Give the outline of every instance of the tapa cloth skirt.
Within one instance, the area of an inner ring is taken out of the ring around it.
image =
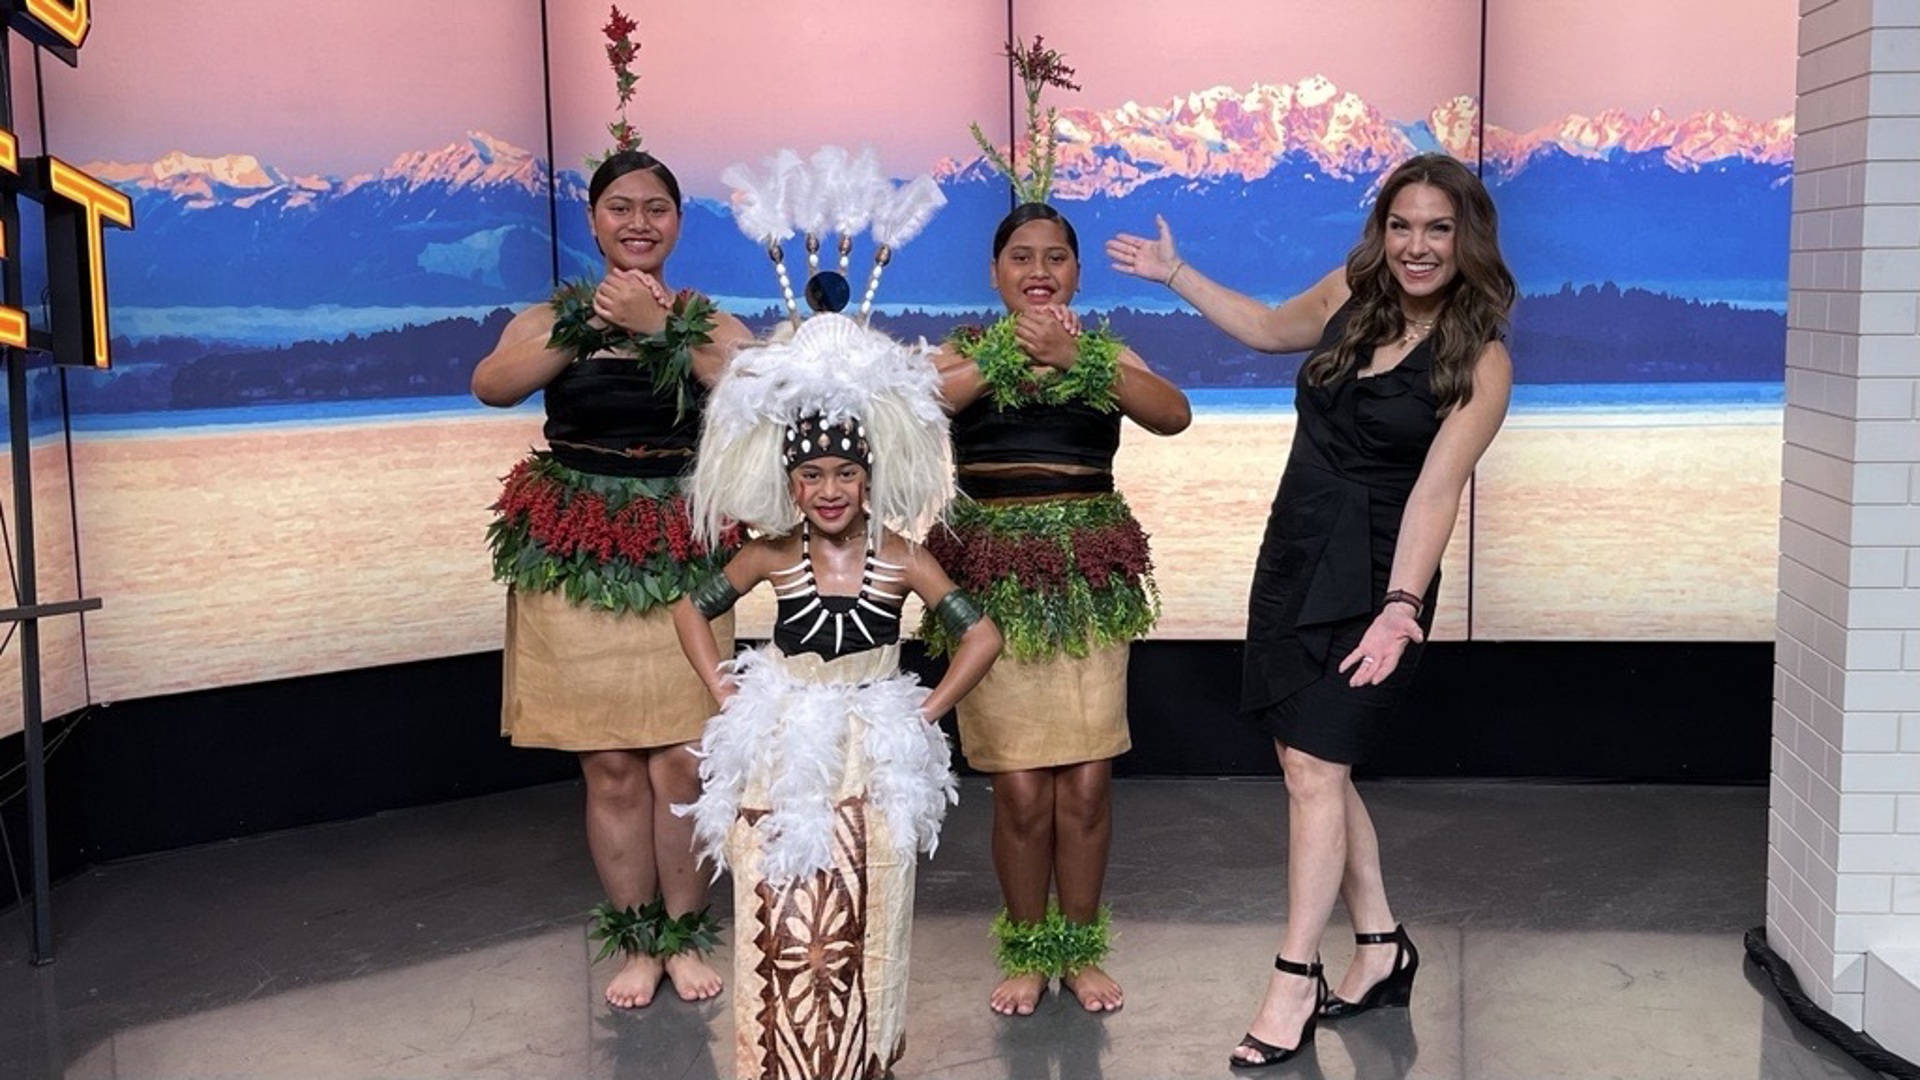
[[[899,674],[897,645],[827,660],[809,653],[788,658],[771,647],[749,651],[733,662],[737,692],[709,723],[701,745],[703,795],[691,808],[697,843],[722,857],[734,877],[734,969],[732,985],[737,1076],[808,1080],[865,1080],[885,1076],[906,1050],[906,1005],[916,850],[932,851],[946,807],[957,797],[945,737],[919,715],[926,692],[911,675]]]

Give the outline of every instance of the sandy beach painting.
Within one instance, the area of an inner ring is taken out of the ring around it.
[[[491,581],[482,537],[500,474],[539,439],[537,413],[458,413],[373,423],[242,426],[154,435],[82,435],[75,443],[83,550],[121,553],[88,565],[87,587],[107,604],[87,619],[92,690],[100,701],[497,649],[503,629],[504,591]],[[1493,639],[1685,638],[1753,639],[1771,632],[1771,569],[1766,554],[1777,513],[1779,417],[1648,428],[1613,417],[1560,418],[1515,416],[1481,471],[1471,516],[1464,508],[1447,561],[1436,639],[1466,638],[1470,594],[1473,636]],[[1127,431],[1118,468],[1120,483],[1152,537],[1164,611],[1158,638],[1233,639],[1243,635],[1245,594],[1261,530],[1293,426],[1285,416],[1205,415],[1174,440]],[[741,611],[741,634],[765,635],[771,610],[752,602]],[[1664,515],[1621,511],[1642,504],[1649,486],[1659,487]],[[219,486],[187,482],[207,469],[220,472]]]
[[[1082,316],[1106,320],[1197,400],[1197,423],[1173,440],[1130,430],[1117,463],[1120,484],[1153,538],[1167,639],[1237,640],[1250,568],[1292,430],[1292,359],[1252,355],[1150,284],[1114,274],[1096,254],[1107,235],[1170,220],[1185,257],[1219,279],[1276,302],[1340,262],[1385,171],[1414,152],[1446,151],[1476,165],[1494,193],[1524,297],[1511,334],[1520,386],[1512,419],[1479,471],[1448,551],[1436,636],[1446,639],[1760,640],[1771,636],[1792,142],[1792,13],[1739,19],[1749,55],[1780,55],[1778,64],[1677,63],[1689,46],[1723,30],[1735,0],[1680,9],[1643,0],[1489,6],[1458,3],[1347,2],[1204,0],[1173,21],[1144,0],[1101,5],[1019,0],[1011,24],[957,5],[922,13],[878,0],[840,0],[828,33],[808,10],[627,8],[639,21],[641,81],[631,118],[679,172],[688,201],[671,284],[697,286],[743,317],[765,318],[775,288],[766,258],[732,226],[720,166],[829,141],[873,145],[892,176],[932,173],[950,203],[888,269],[881,302],[896,332],[932,335],[992,315],[986,246],[1009,189],[982,164],[968,122],[1005,141],[1015,126],[1002,50],[1008,31],[1065,49],[1082,88],[1060,95],[1058,201],[1083,240]],[[595,262],[584,232],[585,168],[614,112],[600,3],[568,2],[540,18],[511,0],[434,0],[397,12],[374,0],[348,0],[297,27],[298,62],[278,62],[257,36],[209,0],[184,0],[159,12],[101,12],[84,70],[46,73],[50,142],[133,197],[139,227],[109,237],[117,369],[68,377],[79,575],[107,606],[47,649],[61,703],[114,700],[498,648],[503,604],[481,541],[499,476],[540,437],[538,405],[491,413],[465,398],[467,377],[509,313]],[[825,55],[872,54],[859,81],[761,69],[745,42],[758,35]],[[458,77],[427,81],[411,57],[451,49]],[[217,44],[232,63],[198,78],[177,62]],[[322,107],[315,86],[351,71],[353,94]],[[742,632],[764,630],[766,612],[747,607]],[[1138,64],[1145,46],[1178,62]],[[767,111],[770,92],[800,107]]]

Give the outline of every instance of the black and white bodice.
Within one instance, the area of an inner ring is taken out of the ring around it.
[[[852,596],[823,595],[818,589],[810,551],[810,526],[803,522],[800,560],[794,565],[770,574],[777,602],[773,642],[787,656],[809,651],[829,660],[898,642],[905,586],[904,567],[880,560],[874,551],[869,527],[860,591]]]

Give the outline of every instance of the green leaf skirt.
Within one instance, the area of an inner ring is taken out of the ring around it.
[[[956,583],[1002,630],[1008,655],[1025,662],[1061,655],[1085,657],[1090,649],[1126,642],[1145,635],[1157,620],[1161,604],[1153,579],[1148,538],[1119,493],[1007,504],[985,504],[966,499],[954,502],[949,526],[935,530],[925,545]],[[921,623],[920,634],[936,656],[951,651],[957,644],[931,615]]]

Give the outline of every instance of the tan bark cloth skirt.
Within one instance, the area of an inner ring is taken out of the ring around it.
[[[1129,645],[1124,643],[1092,650],[1084,659],[1063,655],[1025,663],[1003,655],[957,707],[962,752],[972,767],[983,772],[1003,772],[1075,764],[1115,757],[1132,747],[1126,711]]]
[[[697,740],[716,705],[681,650],[668,607],[656,607],[643,614],[606,612],[573,605],[558,591],[529,593],[510,590],[503,667],[502,733],[516,746],[585,751],[658,748]],[[733,649],[733,617],[730,612],[712,624],[723,656]]]

